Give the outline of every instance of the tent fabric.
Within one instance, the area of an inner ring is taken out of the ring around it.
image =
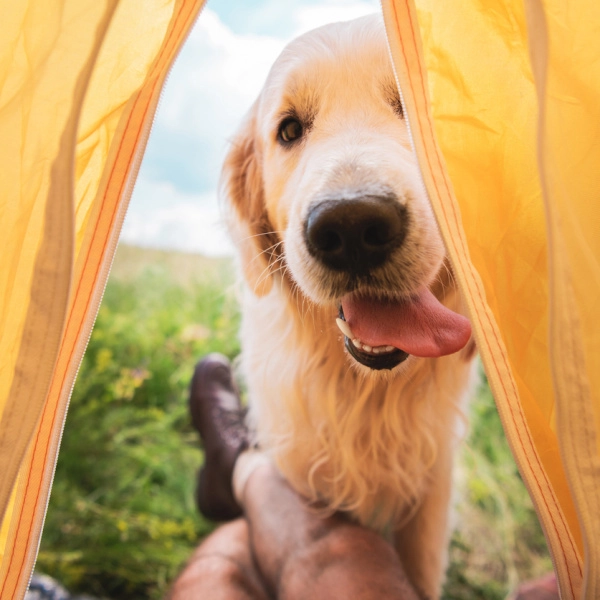
[[[600,298],[600,170],[600,37],[593,30],[600,21],[600,5],[594,0],[508,0],[436,2],[429,0],[382,0],[390,48],[421,173],[460,286],[468,302],[475,336],[506,433],[548,540],[563,599],[599,597],[600,481],[600,329],[595,327],[594,310]],[[93,324],[165,75],[202,6],[199,0],[147,0],[142,6],[134,0],[0,0],[4,34],[0,37],[0,199],[0,216],[4,234],[0,263],[0,598],[22,598],[35,560],[70,391]]]
[[[599,597],[598,546],[600,520],[599,391],[600,332],[595,325],[594,308],[600,298],[600,38],[600,4],[590,1],[563,3],[555,0],[434,2],[430,0],[382,2],[391,51],[424,181],[460,285],[468,303],[477,342],[508,440],[543,527],[559,579],[562,599]]]
[[[0,162],[2,166],[0,216],[5,234],[0,261],[0,449],[0,516],[0,598],[23,597],[36,556],[69,396],[97,312],[164,79],[203,3],[196,0],[147,0],[143,5],[133,0],[34,0],[15,3],[2,0],[3,35],[0,39]]]

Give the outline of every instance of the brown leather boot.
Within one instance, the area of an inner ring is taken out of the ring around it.
[[[239,454],[248,447],[248,432],[244,422],[245,410],[241,407],[239,394],[232,377],[230,362],[225,356],[213,352],[197,364],[191,384],[189,403],[192,421],[202,440],[205,454],[204,466],[199,470],[196,494],[196,502],[201,513],[212,520],[223,521],[234,519],[242,514],[242,510],[235,499],[232,487],[232,475],[235,462]]]

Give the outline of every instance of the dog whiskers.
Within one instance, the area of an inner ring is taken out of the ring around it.
[[[270,256],[269,261],[267,265],[263,270],[257,280],[255,284],[255,290],[269,277],[280,271],[283,265],[276,268],[274,268],[277,264],[283,262],[283,256],[280,256],[273,260],[274,255],[273,252]]]
[[[442,295],[445,296],[446,292],[449,287],[448,283],[453,280],[453,274],[452,270],[445,261],[442,265],[443,270],[444,269],[445,273],[440,270],[437,275],[435,279],[435,283],[438,283],[441,287],[442,291]]]
[[[279,246],[283,244],[283,240],[281,240],[273,244],[252,258],[251,263],[258,259],[264,255],[268,254],[270,255],[269,260],[270,263],[271,258],[275,253],[275,251]]]
[[[273,235],[282,235],[286,232],[282,231],[279,231],[274,230],[270,231],[261,233],[253,234],[240,239],[239,241],[242,242],[250,240],[257,237]]]

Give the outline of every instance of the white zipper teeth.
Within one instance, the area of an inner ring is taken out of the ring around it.
[[[396,71],[393,58],[386,27],[384,25],[384,30],[391,64],[394,76],[399,93],[404,117],[411,146],[414,156],[418,157],[411,126],[407,111],[403,93]],[[528,492],[537,515],[541,514],[538,500],[532,492],[532,488],[526,478],[521,478]],[[417,158],[417,163],[420,185],[430,205],[432,205],[419,160]],[[554,550],[551,544],[547,544],[548,549],[555,573],[557,572],[557,565]],[[523,472],[522,465],[523,461],[513,453],[511,449],[511,453],[520,472]],[[550,539],[546,525],[543,520],[538,518],[538,521],[543,530],[546,540]],[[382,12],[384,14],[383,0],[379,0]],[[454,268],[450,265],[452,271],[454,276]],[[514,440],[514,435],[509,437]],[[511,448],[513,444],[509,442]],[[499,412],[498,405],[495,403]]]
[[[149,137],[155,122],[171,72],[182,50],[206,5],[207,0],[201,0],[201,5],[193,23],[188,29],[173,58],[165,76],[152,118],[143,128],[139,143],[123,197],[127,197],[124,210],[119,210],[108,247],[110,258],[101,268],[101,292],[97,300],[92,300],[93,305],[91,311],[94,316],[85,341],[79,341],[76,347],[77,364],[68,395],[57,441],[57,449],[60,449],[65,427],[67,414],[74,388],[86,349],[89,343],[104,295],[113,263],[120,235],[128,210],[131,197],[133,193]],[[27,558],[27,562],[31,562],[31,566],[25,589],[17,585],[15,597],[23,598],[30,585],[41,542],[43,530],[51,494],[51,490],[55,474],[58,457],[58,451],[54,454],[54,458],[46,468],[52,471],[50,484],[41,518],[41,525],[36,545],[30,549]],[[31,561],[32,555],[36,558]],[[120,206],[124,204],[121,199]]]

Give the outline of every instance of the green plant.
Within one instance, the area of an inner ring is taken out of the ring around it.
[[[149,270],[128,281],[110,280],[74,390],[58,463],[37,568],[56,577],[69,588],[112,598],[159,598],[203,535],[213,527],[197,515],[193,502],[194,474],[200,463],[196,434],[190,427],[186,401],[187,389],[196,359],[213,350],[234,357],[239,351],[237,339],[238,309],[231,292],[225,292],[227,277],[214,277],[202,283],[183,286],[172,281],[165,272]]]
[[[457,468],[458,487],[456,509],[457,524],[452,538],[447,582],[443,596],[444,600],[500,600],[521,581],[550,571],[552,567],[543,534],[527,492],[520,477],[502,428],[489,387],[485,378],[470,406],[469,434],[461,450]]]

